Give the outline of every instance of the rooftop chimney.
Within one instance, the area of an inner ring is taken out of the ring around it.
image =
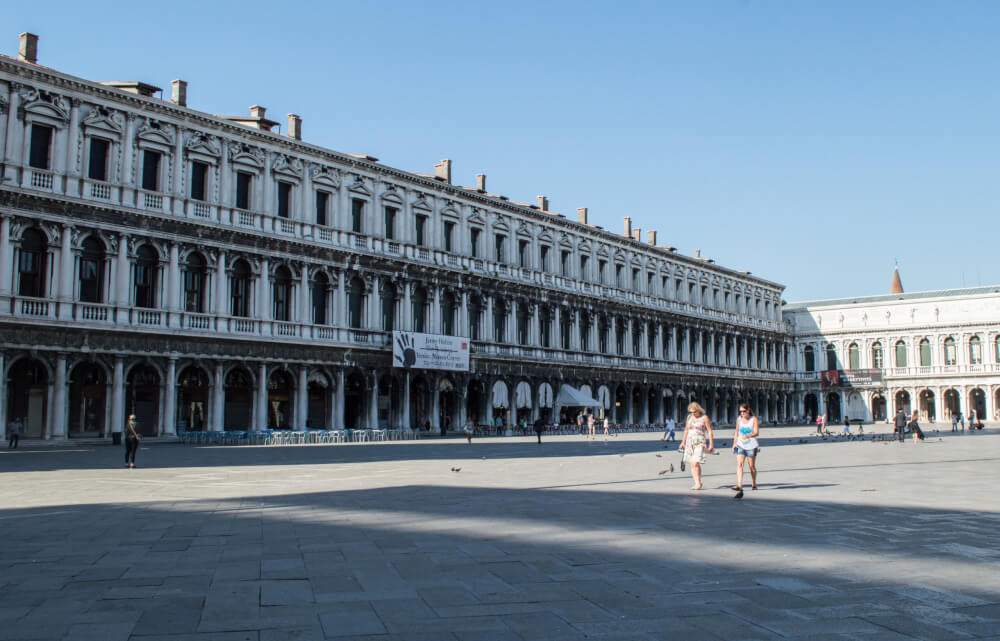
[[[696,249],[694,255],[695,258],[701,258],[700,249]]]
[[[624,235],[630,238],[632,235],[631,217],[624,217]]]
[[[439,164],[435,165],[435,177],[438,179],[451,184],[452,175],[451,174],[451,161],[448,159],[443,159]]]
[[[640,242],[641,242],[641,229],[639,228],[634,228],[632,231],[632,237],[635,241]]]
[[[187,82],[176,78],[172,83],[172,89],[171,98],[172,102],[182,107],[187,107]]]
[[[295,114],[288,114],[288,136],[296,140],[302,140],[302,118]]]
[[[476,179],[477,191],[485,193],[486,191],[486,174],[477,174]]]
[[[648,240],[648,244],[655,246],[657,238],[656,239],[657,233],[654,229],[647,232]]]
[[[585,208],[577,208],[577,212],[578,222],[584,224],[588,224],[588,209],[584,207]]]
[[[258,105],[254,105],[250,107],[251,118],[266,119],[266,108]]]
[[[18,55],[21,60],[31,63],[37,63],[37,53],[38,35],[26,32],[20,34]]]
[[[539,195],[537,198],[537,204],[539,209],[543,211],[549,211],[549,202],[546,196]]]

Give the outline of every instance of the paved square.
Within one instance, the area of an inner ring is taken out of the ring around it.
[[[120,447],[45,447],[0,454],[0,639],[265,641],[284,639],[461,640],[610,639],[767,640],[1000,639],[1000,432],[994,428],[972,435],[937,434],[931,425],[926,443],[816,441],[806,428],[767,429],[762,443],[760,489],[733,501],[734,458],[727,449],[706,464],[705,490],[693,493],[676,451],[664,449],[657,434],[629,434],[591,442],[578,437],[514,438],[318,446],[206,447],[143,443],[136,470],[124,470]]]

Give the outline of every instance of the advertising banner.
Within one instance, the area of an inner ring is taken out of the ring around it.
[[[848,388],[879,387],[883,385],[882,369],[853,369],[851,370],[828,370],[821,373],[822,386],[824,389],[831,388]]]
[[[399,331],[393,331],[393,366],[398,368],[461,371],[470,371],[470,342],[469,338]]]

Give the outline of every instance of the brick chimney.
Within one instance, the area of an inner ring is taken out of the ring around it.
[[[295,114],[288,114],[288,136],[296,140],[302,140],[302,118]]]
[[[545,211],[549,211],[549,202],[546,196],[539,195],[537,198],[537,205],[540,210]]]
[[[485,193],[486,191],[486,174],[477,174],[476,179],[476,188],[478,192]]]
[[[700,260],[701,256],[700,249],[696,249],[694,255],[695,258],[699,258]]]
[[[636,227],[632,231],[632,238],[637,242],[641,242],[641,229]]]
[[[266,119],[266,108],[258,105],[255,105],[250,107],[251,118]]]
[[[631,218],[629,217],[624,217],[624,235],[630,238],[632,235],[632,231]]]
[[[37,63],[37,55],[38,35],[26,32],[20,35],[18,56],[20,60],[31,63]]]
[[[452,175],[451,161],[448,159],[443,159],[439,164],[435,165],[435,177],[451,185]]]
[[[584,224],[588,224],[588,209],[584,207],[585,208],[577,208],[577,214],[578,222]]]
[[[654,229],[647,232],[648,244],[655,246],[657,239],[657,233]]]
[[[179,106],[183,107],[187,107],[187,82],[176,78],[172,83],[171,101]]]

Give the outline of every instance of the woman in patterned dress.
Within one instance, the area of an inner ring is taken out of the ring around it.
[[[690,465],[694,484],[691,490],[702,490],[701,473],[701,466],[705,461],[705,453],[714,451],[714,440],[712,432],[710,419],[706,416],[703,408],[697,402],[691,402],[688,407],[689,414],[686,421],[685,430],[679,447],[684,451],[684,458]]]

